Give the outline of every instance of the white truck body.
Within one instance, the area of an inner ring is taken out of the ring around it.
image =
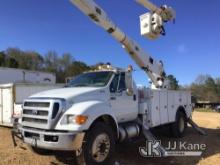
[[[37,93],[43,91],[58,88],[60,88],[64,85],[60,84],[52,85],[41,84],[37,84],[17,83],[12,83],[10,84],[1,84],[0,87],[0,125],[8,126],[12,126],[13,124],[12,116],[13,117],[20,117],[21,115],[23,100],[27,98],[31,95],[35,93]]]
[[[187,117],[191,116],[192,109],[191,98],[191,94],[189,91],[185,91],[165,90],[155,90],[147,88],[141,88],[143,89],[139,89],[139,114],[143,114],[147,113],[147,119],[149,127],[154,127],[174,122],[175,121],[176,113],[179,107],[184,107]]]
[[[55,74],[51,73],[35,71],[33,71],[21,69],[10,68],[0,67],[0,75],[1,79],[0,80],[0,84],[15,83],[33,83],[50,84],[55,84],[56,82],[56,78]]]

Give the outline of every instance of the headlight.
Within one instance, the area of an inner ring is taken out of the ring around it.
[[[61,124],[76,124],[81,125],[85,124],[88,118],[88,116],[82,115],[68,115],[64,116],[64,117],[61,122]]]
[[[74,120],[75,116],[73,115],[68,115],[66,116],[67,120],[67,124],[73,124],[74,122]]]

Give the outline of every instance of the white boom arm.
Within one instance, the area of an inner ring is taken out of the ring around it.
[[[163,67],[162,61],[158,62],[156,61],[148,54],[134,41],[128,36],[119,28],[116,25],[116,24],[111,21],[103,9],[99,6],[92,0],[71,0],[72,3],[77,7],[87,16],[93,20],[93,22],[100,26],[119,42],[120,42],[129,54],[132,59],[136,62],[138,66],[144,70],[147,73],[153,84],[156,88],[165,88],[164,82],[165,80],[165,73]]]
[[[138,3],[142,5],[148,9],[153,12],[156,12],[157,14],[158,10],[161,10],[159,9],[158,8],[158,7],[154,5],[154,4],[147,0],[136,0]]]

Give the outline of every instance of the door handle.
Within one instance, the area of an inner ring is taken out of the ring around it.
[[[136,95],[133,95],[133,100],[136,101]]]
[[[116,100],[116,97],[110,97],[110,100]]]

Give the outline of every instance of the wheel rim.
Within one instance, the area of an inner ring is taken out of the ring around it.
[[[101,133],[103,134],[98,135],[95,139],[92,145],[92,155],[93,159],[97,162],[103,162],[107,157],[110,151],[110,139],[108,135],[104,133]]]
[[[185,127],[185,122],[183,118],[181,117],[179,121],[179,129],[181,133],[184,131]]]

